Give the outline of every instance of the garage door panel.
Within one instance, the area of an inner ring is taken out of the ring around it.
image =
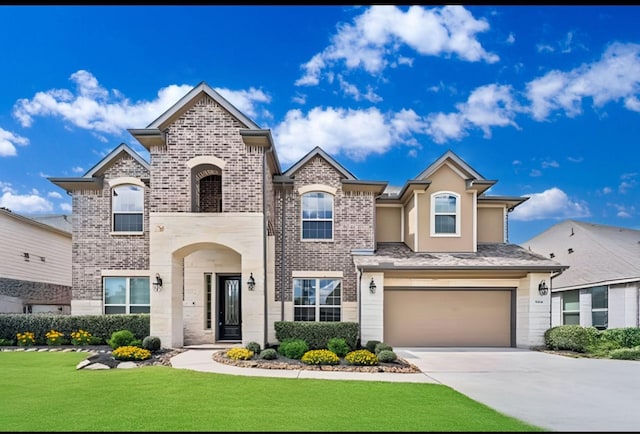
[[[509,347],[511,343],[511,291],[465,290],[446,291],[434,290],[386,290],[384,306],[384,341],[393,346],[500,346]]]

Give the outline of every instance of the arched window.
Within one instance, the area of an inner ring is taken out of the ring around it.
[[[449,192],[441,192],[432,194],[431,207],[431,236],[451,236],[460,235],[460,198],[458,194]]]
[[[206,164],[197,166],[192,169],[192,212],[213,212],[217,213],[222,212],[222,172],[220,168]]]
[[[112,227],[114,232],[143,232],[144,197],[144,191],[143,187],[135,185],[120,185],[112,188]]]
[[[333,195],[326,193],[317,191],[302,194],[302,240],[333,240]]]

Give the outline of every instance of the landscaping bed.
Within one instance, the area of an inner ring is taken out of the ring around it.
[[[212,358],[215,362],[246,368],[276,369],[295,370],[336,371],[353,372],[361,372],[378,373],[382,372],[391,373],[421,373],[419,368],[403,359],[399,358],[393,362],[385,363],[381,362],[377,365],[371,366],[350,365],[342,358],[339,364],[335,365],[318,365],[306,364],[299,360],[287,358],[280,355],[277,359],[271,360],[260,359],[240,360],[235,360],[226,355],[227,350],[221,350],[213,353]]]

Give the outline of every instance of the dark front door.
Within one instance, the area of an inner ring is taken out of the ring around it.
[[[218,276],[218,340],[241,340],[242,336],[241,331],[241,299],[240,276]]]

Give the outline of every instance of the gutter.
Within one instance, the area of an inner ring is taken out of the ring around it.
[[[273,151],[273,146],[271,143],[267,149],[263,154],[262,182],[263,198],[263,280],[264,302],[264,310],[263,314],[264,318],[264,325],[263,346],[267,344],[268,340],[268,291],[267,272],[268,266],[267,259],[268,247],[267,249],[268,231],[267,208],[266,177],[267,165],[267,154]]]

